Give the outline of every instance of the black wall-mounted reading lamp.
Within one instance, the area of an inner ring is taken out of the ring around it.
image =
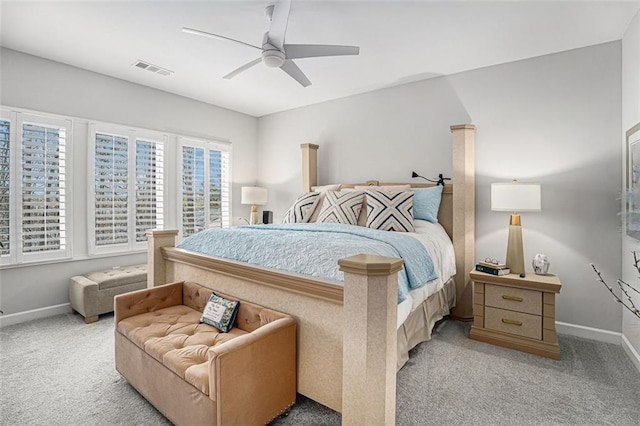
[[[425,177],[418,174],[414,171],[412,171],[412,176],[410,177],[414,178],[419,177],[433,183],[436,183],[436,185],[440,185],[444,186],[445,184],[444,180],[451,180],[451,178],[445,177],[442,176],[444,175],[440,173],[438,176],[438,180],[433,180]]]

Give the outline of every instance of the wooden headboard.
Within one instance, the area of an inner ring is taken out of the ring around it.
[[[453,185],[448,184],[444,186],[440,208],[438,212],[438,221],[444,228],[449,236],[453,239],[453,196]],[[409,185],[413,188],[427,188],[435,186],[435,184],[427,183],[419,183],[403,182],[399,183],[395,182],[382,182],[375,180],[369,180],[363,183],[349,183],[340,185],[343,188],[353,188],[357,186],[386,186]]]
[[[474,151],[475,126],[470,124],[451,126],[452,138],[452,184],[445,186],[438,216],[438,220],[452,239],[456,256],[456,297],[457,303],[452,316],[458,319],[469,321],[473,320],[473,297],[469,274],[475,263],[475,170]],[[301,145],[302,153],[302,174],[303,192],[309,192],[312,186],[318,186],[317,152],[319,145],[307,143]],[[407,183],[392,183],[371,181],[358,184],[342,184],[346,187],[372,185],[401,185]],[[430,187],[434,184],[420,183],[409,183],[413,187]]]

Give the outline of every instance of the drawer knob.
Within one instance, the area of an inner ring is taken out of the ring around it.
[[[503,318],[502,321],[503,323],[512,325],[521,326],[522,326],[522,322],[520,321]]]
[[[523,302],[523,298],[515,296],[507,295],[502,295],[502,299],[507,300],[519,302]]]

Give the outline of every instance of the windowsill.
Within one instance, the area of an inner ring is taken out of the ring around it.
[[[0,265],[0,271],[4,270],[36,266],[55,264],[76,262],[107,258],[128,256],[146,253],[146,248],[132,251],[114,253],[110,253],[72,257],[47,260],[25,262],[17,264],[12,264]]]

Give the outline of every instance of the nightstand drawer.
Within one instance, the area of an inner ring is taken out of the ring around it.
[[[542,317],[534,315],[506,310],[489,307],[485,307],[485,328],[539,340],[542,340]]]
[[[542,292],[518,288],[486,284],[485,287],[485,305],[497,308],[537,315],[542,315]]]

